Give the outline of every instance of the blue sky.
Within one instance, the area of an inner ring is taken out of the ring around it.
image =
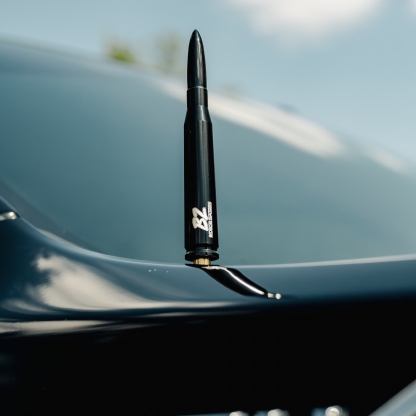
[[[193,0],[161,1],[115,0],[73,0],[69,2],[54,0],[16,0],[12,2],[0,0],[0,36],[8,36],[101,54],[106,40],[117,37],[146,52],[151,47],[154,37],[162,33],[177,32],[186,42],[195,27],[199,30],[204,41],[207,58],[209,89],[219,91],[226,85],[237,85],[245,96],[272,104],[292,107],[301,115],[328,127],[335,132],[354,140],[375,143],[405,158],[416,160],[416,1],[408,0],[293,0],[215,0],[208,2]]]

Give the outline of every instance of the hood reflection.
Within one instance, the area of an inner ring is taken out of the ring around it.
[[[73,260],[68,260],[65,256],[53,255],[46,257],[40,254],[35,261],[35,266],[40,272],[48,274],[48,282],[37,287],[38,296],[47,305],[58,308],[90,310],[105,310],[116,307],[118,308],[129,309],[137,308],[139,304],[144,302],[145,298],[141,297],[136,294],[130,292],[102,277],[106,277],[95,268]]]
[[[228,285],[220,285],[201,271],[178,265],[151,263],[122,259],[88,251],[84,249],[58,241],[40,232],[21,219],[9,223],[11,227],[3,227],[5,241],[9,241],[1,253],[4,270],[8,270],[7,278],[3,282],[4,287],[0,295],[0,333],[35,332],[39,330],[43,332],[65,331],[77,328],[97,328],[96,322],[121,322],[125,319],[134,324],[144,323],[143,319],[181,319],[205,315],[215,315],[219,313],[233,313],[232,309],[248,308],[253,303],[234,290],[230,291]],[[46,320],[54,321],[47,325]]]
[[[114,269],[114,275],[110,267],[107,271],[69,258],[62,255],[41,253],[32,263],[36,271],[44,277],[44,283],[34,285],[28,282],[24,291],[25,297],[8,299],[1,303],[2,308],[11,311],[23,313],[51,313],[59,314],[64,311],[111,311],[116,312],[125,311],[136,312],[146,310],[154,311],[163,307],[163,315],[173,309],[185,307],[183,301],[187,301],[186,308],[201,308],[207,303],[195,301],[195,296],[180,287],[175,288],[172,282],[160,282],[155,268],[144,271],[139,269],[132,270]],[[209,302],[209,307],[223,307],[229,305],[229,302]],[[159,267],[160,275],[167,274],[166,267]]]

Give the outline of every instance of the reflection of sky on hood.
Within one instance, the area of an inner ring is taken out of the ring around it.
[[[17,3],[1,1],[2,11],[0,18],[2,33],[101,53],[105,39],[117,37],[139,47],[144,55],[151,53],[152,39],[158,34],[170,31],[179,33],[186,43],[193,29],[198,28],[204,40],[207,57],[209,89],[218,90],[225,85],[236,84],[247,97],[275,105],[289,105],[299,110],[300,114],[329,126],[346,135],[380,144],[407,158],[415,157],[413,136],[416,128],[412,109],[416,107],[415,80],[415,58],[413,40],[416,34],[416,8],[411,0],[400,2],[384,0],[348,0],[336,2],[329,0],[297,0],[292,2],[267,0],[257,1],[253,0],[197,3],[190,0],[142,2],[118,1],[75,1],[64,4],[55,4],[45,0],[36,2],[25,1]]]
[[[128,291],[119,286],[99,277],[96,270],[92,267],[68,259],[62,256],[53,255],[49,257],[39,256],[36,262],[36,268],[41,272],[46,272],[49,278],[48,283],[37,287],[38,294],[44,303],[53,307],[74,309],[99,310],[106,309],[110,306],[128,309],[137,307],[144,299],[135,294]]]
[[[47,254],[40,252],[31,264],[39,276],[43,276],[43,283],[32,284],[29,280],[22,291],[23,296],[5,300],[0,306],[7,311],[28,314],[37,313],[58,314],[63,311],[131,311],[135,311],[163,308],[171,313],[176,308],[185,309],[202,307],[213,308],[219,308],[229,305],[228,299],[240,299],[240,295],[236,295],[223,288],[219,301],[207,301],[207,293],[213,290],[218,292],[218,283],[201,273],[203,280],[195,283],[210,288],[200,293],[195,293],[193,285],[188,285],[186,289],[177,283],[173,275],[172,265],[160,265],[156,263],[138,267],[137,263],[121,261],[124,265],[121,269],[117,267],[117,259],[109,259],[98,267],[57,254]]]
[[[239,100],[228,98],[222,95],[211,93],[209,95],[209,108],[211,114],[231,122],[257,131],[284,143],[294,148],[319,157],[326,158],[339,156],[345,152],[345,149],[341,142],[332,134],[319,126],[293,114],[288,113],[274,107],[256,102]],[[157,83],[161,90],[171,95],[176,98],[184,101],[186,87],[183,85],[168,82]]]
[[[246,100],[227,97],[219,94],[209,93],[209,112],[214,116],[248,128],[263,134],[305,153],[325,159],[347,156],[351,156],[351,149],[347,149],[346,144],[335,135],[322,127],[299,116],[272,106],[251,100]],[[379,147],[364,145],[359,147],[361,153],[380,165],[394,172],[408,175],[410,167],[403,159]],[[184,102],[186,101],[184,92],[186,89],[185,85],[173,82],[160,81],[156,83],[160,90]]]

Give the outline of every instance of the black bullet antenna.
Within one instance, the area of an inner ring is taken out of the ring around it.
[[[212,125],[208,108],[208,97],[204,48],[199,32],[195,30],[192,35],[189,44],[187,78],[188,85],[187,96],[187,111],[184,128],[185,218],[185,246],[186,252],[185,259],[201,265],[209,265],[211,261],[219,259],[218,248],[218,235],[215,178],[214,158]]]

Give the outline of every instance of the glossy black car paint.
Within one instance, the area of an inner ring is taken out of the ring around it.
[[[139,413],[148,415],[213,413],[240,409],[252,413],[278,407],[290,410],[292,416],[309,414],[311,408],[338,404],[349,408],[353,415],[367,415],[416,378],[415,340],[413,334],[416,315],[416,256],[379,259],[276,266],[237,267],[211,270],[193,266],[122,259],[90,251],[47,237],[21,217],[0,221],[0,390],[2,411],[6,414],[25,414],[37,411],[47,414]],[[0,199],[0,214],[18,210]],[[257,296],[247,285],[281,298]],[[12,71],[24,70],[15,58],[6,69]]]
[[[1,353],[2,395],[5,408],[22,412],[39,405],[46,413],[55,411],[82,412],[129,409],[141,414],[179,414],[221,412],[238,408],[251,411],[279,406],[290,409],[291,414],[306,414],[309,408],[325,406],[335,402],[347,406],[356,414],[368,414],[415,378],[415,342],[412,329],[416,313],[415,259],[397,259],[339,264],[250,267],[240,267],[238,271],[266,289],[281,294],[281,299],[242,295],[218,283],[200,268],[194,267],[133,261],[97,254],[56,240],[44,235],[20,218],[0,222],[1,308]]]

